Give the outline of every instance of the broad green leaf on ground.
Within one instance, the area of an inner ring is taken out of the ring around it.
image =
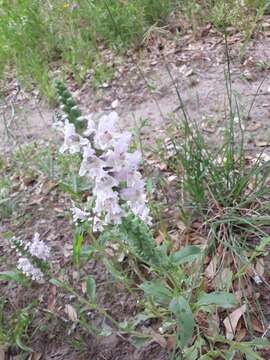
[[[175,263],[180,264],[188,262],[191,262],[197,259],[201,256],[202,252],[200,248],[198,246],[190,245],[176,252],[171,255],[171,260]]]
[[[189,304],[183,296],[176,296],[171,302],[169,306],[170,311],[175,314],[176,318],[177,324],[179,327],[179,342],[182,349],[185,347],[192,337],[194,330],[195,326],[195,322],[194,317]]]
[[[145,292],[146,296],[152,297],[157,303],[164,306],[168,306],[173,296],[172,291],[164,284],[160,282],[156,281],[146,281],[139,287]]]
[[[205,294],[201,295],[198,300],[197,305],[198,307],[214,305],[219,306],[225,308],[229,308],[233,307],[237,305],[237,301],[236,297],[232,294],[227,292],[211,292],[213,293]]]

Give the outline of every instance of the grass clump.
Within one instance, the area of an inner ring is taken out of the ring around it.
[[[76,81],[80,85],[92,67],[96,73],[95,82],[103,81],[104,78],[111,78],[111,74],[104,64],[100,66],[95,66],[96,61],[103,63],[99,53],[99,44],[104,43],[109,47],[117,51],[124,51],[131,47],[141,45],[145,35],[153,27],[168,26],[170,14],[175,13],[175,18],[177,23],[179,13],[186,18],[195,31],[202,25],[211,22],[218,30],[227,26],[235,26],[236,30],[243,30],[249,38],[256,27],[257,22],[269,8],[269,3],[265,0],[239,2],[235,0],[226,1],[220,0],[189,1],[181,0],[143,0],[111,1],[81,0],[77,2],[62,1],[46,2],[27,0],[14,1],[2,0],[0,12],[0,60],[2,77],[6,70],[14,69],[17,79],[22,82],[24,86],[30,87],[34,84],[38,86],[42,94],[53,101],[55,94],[51,83],[55,69],[59,68],[65,72],[72,74]],[[242,21],[247,18],[251,21]]]

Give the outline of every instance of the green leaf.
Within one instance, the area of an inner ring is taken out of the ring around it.
[[[76,266],[79,267],[80,265],[81,251],[82,245],[84,238],[83,234],[81,231],[81,229],[76,229],[73,244],[73,259]]]
[[[21,337],[20,335],[16,335],[15,340],[16,345],[22,350],[26,352],[33,352],[33,350],[29,347],[23,344],[22,339],[21,341]]]
[[[198,358],[198,349],[194,344],[193,346],[188,348],[184,353],[184,355],[186,360],[197,360]]]
[[[140,288],[145,292],[146,296],[151,297],[159,304],[164,306],[168,306],[168,305],[172,299],[173,294],[171,290],[163,284],[161,282],[154,280],[156,281],[147,281],[140,285]]]
[[[143,333],[140,337],[140,335],[132,336],[131,339],[132,344],[138,349],[142,347],[147,342],[151,340],[151,339],[152,338],[147,335],[143,335]]]
[[[255,251],[258,252],[262,252],[265,248],[270,242],[270,236],[268,237],[262,238],[260,244],[256,246]]]
[[[185,347],[192,337],[194,330],[195,326],[195,322],[194,317],[188,302],[187,302],[183,296],[179,296],[174,298],[171,302],[169,306],[170,311],[175,314],[176,318],[177,324],[180,327],[179,332],[179,339],[180,345],[182,349]]]
[[[103,257],[102,261],[105,266],[107,271],[117,280],[123,282],[125,281],[125,278],[123,274],[117,269],[116,268],[113,263],[104,257]]]
[[[61,288],[65,289],[66,287],[64,283],[59,280],[55,278],[51,278],[49,282],[54,285]]]
[[[252,346],[254,346],[260,349],[270,348],[270,343],[268,339],[264,337],[265,338],[256,338],[253,340],[249,342],[248,343]]]
[[[112,335],[113,331],[111,327],[108,325],[104,323],[102,326],[101,332],[100,330],[98,333],[99,336],[107,337],[111,335]]]
[[[225,355],[225,359],[228,360],[234,360],[235,355],[235,351],[233,350],[226,352]]]
[[[181,250],[171,255],[171,258],[174,263],[180,264],[193,261],[200,257],[202,253],[201,249],[197,246],[196,246],[191,245],[187,246]]]
[[[0,281],[13,281],[17,282],[23,286],[27,286],[29,283],[29,282],[26,278],[21,272],[17,271],[2,271],[4,272],[0,272]]]
[[[237,347],[245,356],[247,360],[263,360],[263,359],[259,354],[255,352],[251,349],[252,345],[247,343],[243,343],[243,344],[238,343],[237,346]]]
[[[199,299],[197,303],[198,307],[214,305],[219,306],[225,308],[229,308],[233,307],[237,305],[237,301],[236,297],[232,294],[227,292],[214,292],[207,294],[203,294]]]
[[[223,353],[221,351],[217,351],[213,350],[211,351],[210,351],[206,354],[200,357],[199,359],[202,360],[210,360],[223,358]]]
[[[198,360],[198,355],[199,351],[201,354],[202,350],[202,348],[205,344],[205,340],[200,336],[198,336],[194,344],[191,346],[185,349],[183,353],[184,357],[185,360]]]
[[[92,303],[95,303],[96,301],[96,288],[95,279],[91,277],[88,277],[86,284],[86,292],[89,299]]]

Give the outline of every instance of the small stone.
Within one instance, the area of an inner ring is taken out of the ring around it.
[[[249,81],[253,81],[254,79],[253,75],[252,74],[249,70],[245,70],[243,74],[244,77]]]
[[[116,109],[119,105],[119,100],[117,99],[115,100],[111,103],[111,105],[112,109]]]

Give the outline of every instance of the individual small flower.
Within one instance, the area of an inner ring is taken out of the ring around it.
[[[93,220],[93,232],[102,232],[104,229],[104,220],[103,222],[100,218],[99,219],[96,215]]]
[[[84,132],[84,136],[90,137],[88,136],[91,136],[94,132],[95,134],[97,127],[96,129],[96,125],[93,119],[92,118],[93,114],[88,114],[90,115],[85,116],[85,118],[87,121],[87,128]]]
[[[150,215],[149,214],[149,208],[148,208],[146,203],[144,202],[128,202],[129,205],[134,214],[140,218],[146,224],[150,226],[151,224],[152,226],[152,219]]]
[[[77,9],[78,7],[79,9],[79,4],[75,3],[72,3],[70,7],[70,10],[73,11]]]
[[[76,223],[78,223],[78,221],[84,221],[88,219],[90,215],[90,213],[84,211],[76,207],[73,207],[69,210],[71,210],[73,218],[73,222]]]
[[[24,257],[20,257],[18,260],[18,263],[17,267],[27,276],[31,278],[36,281],[40,281],[43,279],[43,275],[42,271],[38,268],[35,267],[28,259]]]
[[[76,132],[75,125],[66,120],[65,123],[63,130],[64,134],[64,142],[62,146],[60,148],[60,152],[63,153],[69,150],[70,153],[73,154],[80,152],[81,145],[81,141],[80,137]]]
[[[144,201],[146,201],[146,195],[141,190],[137,188],[128,187],[121,190],[120,195],[123,200],[128,201],[134,202],[139,199],[141,199]]]
[[[111,112],[110,114],[106,115],[104,115],[100,118],[98,126],[95,137],[95,147],[101,150],[106,150],[110,148],[113,144],[115,139],[115,134],[119,134],[118,121],[118,116],[116,112]]]
[[[35,233],[33,238],[32,241],[27,244],[27,248],[30,254],[35,257],[39,259],[44,261],[48,261],[50,257],[50,249],[41,239],[40,241],[40,237],[39,233]]]
[[[117,192],[108,189],[107,191],[100,191],[96,193],[95,192],[96,197],[95,206],[94,210],[97,215],[101,215],[108,212],[112,210],[113,208],[118,206],[119,197]]]
[[[142,159],[142,157],[141,153],[137,150],[132,153],[127,153],[126,156],[126,160],[128,168],[132,170],[136,170],[139,166],[140,163]]]
[[[116,187],[119,183],[114,177],[110,175],[105,171],[103,171],[100,176],[97,176],[96,179],[96,183],[93,191],[96,194],[101,191],[101,192],[112,191],[112,188]]]
[[[114,152],[120,154],[127,153],[128,149],[129,149],[132,137],[132,134],[129,132],[125,132],[121,133],[115,142],[114,147]]]
[[[114,201],[107,201],[106,208],[106,213],[104,221],[105,221],[105,224],[113,224],[115,225],[120,224],[124,215],[124,211],[123,210],[120,206],[118,201],[112,202]]]
[[[88,175],[89,177],[93,179],[99,176],[102,176],[104,172],[103,170],[106,165],[106,163],[95,155],[95,151],[91,146],[89,141],[87,145],[83,147],[83,159],[80,166],[79,175],[82,176]]]

